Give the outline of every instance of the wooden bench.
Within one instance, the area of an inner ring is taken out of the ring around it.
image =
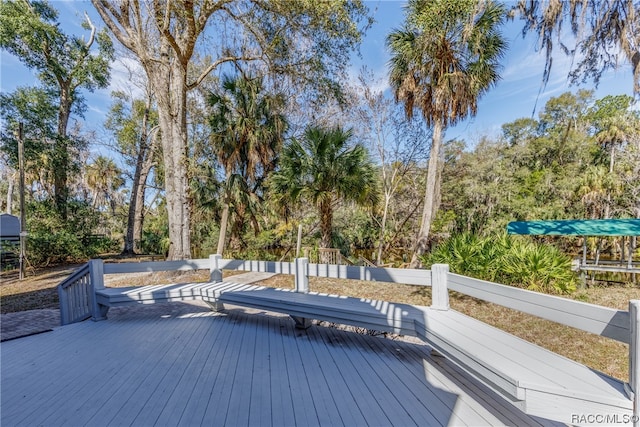
[[[271,311],[290,315],[296,322],[298,327],[308,328],[311,324],[309,320],[314,319],[365,328],[383,332],[416,336],[415,323],[407,310],[412,306],[401,304],[396,304],[373,300],[367,301],[355,298],[314,293],[300,293],[290,290],[251,285],[232,282],[198,283],[119,288],[107,288],[96,291],[98,304],[106,308],[156,303],[201,300],[207,303],[216,311],[224,310],[224,304],[228,304]]]
[[[96,301],[105,315],[109,307],[135,304],[195,300],[205,301],[216,310],[222,310],[225,304],[235,305],[288,314],[302,327],[309,327],[311,318],[374,330],[418,337],[473,376],[528,414],[571,424],[584,423],[578,417],[582,414],[603,414],[610,424],[631,421],[634,413],[634,395],[630,385],[451,309],[448,304],[447,281],[449,288],[499,303],[508,295],[513,306],[519,310],[554,319],[559,315],[554,310],[561,307],[565,323],[622,341],[632,339],[629,313],[613,310],[595,310],[587,304],[540,294],[534,295],[521,290],[449,274],[445,266],[434,266],[427,280],[424,271],[404,271],[358,267],[293,264],[279,270],[296,273],[296,291],[235,283],[232,278],[221,282],[220,268],[247,268],[244,264],[229,260],[216,259],[212,272],[213,282],[150,286],[130,288],[109,288],[95,289]],[[428,307],[308,292],[309,275],[323,277],[357,278],[367,280],[397,281],[401,283],[432,285],[433,305]],[[541,308],[535,308],[539,297],[546,303]],[[638,369],[632,359],[631,377]],[[637,351],[634,343],[630,353]],[[264,264],[264,269],[275,268]]]
[[[557,417],[559,407],[576,414],[585,413],[630,414],[632,404],[627,395],[622,382],[453,310],[439,310],[428,307],[314,293],[299,293],[289,290],[228,282],[149,286],[133,288],[113,288],[98,291],[98,301],[105,306],[112,307],[150,303],[202,300],[208,303],[216,310],[223,310],[223,303],[288,314],[294,319],[299,327],[309,327],[309,319],[321,320],[379,331],[418,337],[527,413],[550,418]]]

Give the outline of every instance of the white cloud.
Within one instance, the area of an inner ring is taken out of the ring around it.
[[[388,76],[386,68],[373,69],[370,67],[366,67],[367,73],[373,73],[373,79],[368,83],[372,83],[369,88],[376,92],[384,92],[390,88],[388,80]],[[360,74],[362,70],[362,66],[355,67],[353,64],[348,70],[348,83],[350,86],[357,87],[361,86],[359,79]]]
[[[111,77],[110,84],[107,90],[110,94],[113,91],[122,91],[129,94],[135,98],[145,98],[144,82],[146,78],[145,72],[140,64],[137,60],[123,56],[115,60],[111,65]]]

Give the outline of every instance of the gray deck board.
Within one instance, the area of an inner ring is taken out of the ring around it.
[[[274,338],[270,340],[270,383],[271,405],[271,421],[272,425],[276,426],[280,425],[284,426],[295,425],[294,404],[291,394],[290,376],[287,371],[285,348],[281,330],[284,329],[277,318],[269,317],[266,320],[269,330],[269,334],[273,334]]]
[[[419,426],[427,425],[432,426],[440,425],[445,426],[449,424],[452,411],[442,411],[441,398],[441,390],[429,388],[411,381],[411,376],[406,374],[403,364],[394,367],[393,360],[402,360],[403,356],[400,351],[390,357],[381,352],[375,352],[371,347],[371,339],[359,334],[354,334],[353,337],[359,344],[364,351],[379,355],[379,357],[366,357],[365,360],[384,383],[397,400],[399,406],[399,410],[403,409],[410,416],[413,423]],[[455,399],[453,395],[449,397]]]
[[[225,350],[224,356],[218,360],[217,366],[210,366],[209,374],[213,374],[213,378],[208,379],[211,383],[211,387],[208,393],[208,399],[206,409],[202,415],[201,425],[224,425],[232,386],[235,380],[235,376],[238,370],[239,358],[241,354],[241,345],[245,338],[244,337],[247,331],[247,324],[240,324],[236,317],[230,317],[230,322],[234,327],[234,332],[229,337],[227,343],[223,343]],[[203,372],[204,375],[208,374]]]
[[[338,370],[338,378],[341,378],[347,386],[352,397],[356,404],[356,408],[351,408],[352,414],[357,409],[361,416],[365,419],[377,419],[381,424],[390,423],[389,419],[382,406],[378,404],[373,397],[374,395],[367,385],[366,381],[362,377],[354,360],[350,355],[350,350],[348,344],[340,340],[333,333],[332,329],[322,328],[314,328],[313,335],[320,336],[323,340],[325,351],[330,352],[334,363]]]
[[[224,425],[230,425],[234,423],[238,425],[248,425],[251,403],[251,396],[255,386],[265,380],[266,376],[263,371],[259,371],[255,369],[254,360],[256,353],[256,342],[258,335],[258,321],[257,316],[251,316],[246,319],[246,324],[244,328],[244,335],[240,345],[239,357],[237,358],[236,371],[233,377],[233,381],[230,385],[228,395],[228,402],[226,406],[226,416],[224,421]],[[268,353],[262,353],[263,357],[268,355]]]
[[[293,413],[296,425],[316,426],[319,425],[312,389],[308,379],[304,370],[303,361],[304,355],[300,351],[296,338],[296,334],[302,336],[302,332],[285,326],[280,328],[281,337],[284,349],[283,355],[286,363],[286,373],[280,373],[280,375],[287,375],[290,388],[290,394],[293,406]]]
[[[330,369],[332,364],[328,353],[315,351],[314,346],[318,343],[313,340],[311,335],[307,332],[298,334],[296,341],[301,356],[301,360],[305,374],[314,398],[313,400],[320,425],[345,425],[340,416],[339,410],[336,404],[336,396],[330,391],[329,382],[332,382]]]
[[[340,368],[348,364],[347,360],[339,351],[331,351],[327,342],[320,333],[321,328],[309,328],[308,333],[312,338],[310,342],[312,346],[312,350],[315,355],[323,355],[325,359],[323,364],[324,378],[328,388],[328,393],[332,396],[343,425],[362,425],[366,423],[366,418],[358,403],[358,396],[349,386],[349,377],[348,375],[351,370],[341,370]],[[371,404],[364,411],[372,411]],[[369,402],[369,398],[363,401]]]
[[[115,308],[113,317],[103,322],[84,322],[59,328],[50,333],[4,342],[1,348],[1,425],[96,426],[228,425],[237,426],[346,425],[537,425],[534,420],[486,390],[446,360],[430,357],[428,346],[358,334],[315,325],[306,331],[296,329],[289,317],[229,306],[224,313],[207,312],[204,304],[177,304],[131,308],[123,315]]]
[[[166,425],[202,425],[215,386],[219,377],[223,377],[217,373],[225,373],[222,369],[225,358],[230,358],[234,356],[231,352],[231,338],[240,326],[226,316],[216,316],[216,321],[212,327],[213,332],[201,339],[210,341],[211,346],[206,355],[202,355],[203,360],[193,367],[195,380],[191,385],[191,394],[177,394],[174,402],[175,407],[184,406],[178,423],[170,423],[168,419]],[[183,387],[189,388],[188,382]]]

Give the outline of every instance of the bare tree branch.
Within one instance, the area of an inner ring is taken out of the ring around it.
[[[93,43],[95,37],[96,29],[86,11],[85,10],[84,15],[86,20],[89,26],[90,26],[91,32],[89,39],[86,44],[87,49],[89,49]]]
[[[131,29],[131,27],[122,27],[118,24],[125,21],[112,4],[105,0],[90,0],[102,18],[118,40],[126,47],[131,50],[135,50],[134,45],[128,33]],[[127,7],[128,1],[122,7]],[[112,16],[116,18],[115,21]],[[123,30],[127,31],[126,34]],[[127,18],[126,22],[129,22]]]
[[[226,56],[215,61],[206,68],[198,77],[194,82],[187,84],[187,90],[193,89],[199,85],[207,76],[209,74],[220,65],[224,63],[230,62],[243,61],[252,61],[262,59],[258,57],[230,56]]]

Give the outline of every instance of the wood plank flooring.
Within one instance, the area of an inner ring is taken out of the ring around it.
[[[553,425],[550,421],[527,416],[440,357],[432,357],[427,346],[410,342],[371,336],[315,325],[307,330],[296,330],[290,317],[230,306],[221,313],[209,312],[203,304],[171,303],[111,310],[109,320],[100,322],[87,321],[58,328],[52,332],[5,342],[0,345],[0,425],[5,426],[294,426],[322,426]]]

